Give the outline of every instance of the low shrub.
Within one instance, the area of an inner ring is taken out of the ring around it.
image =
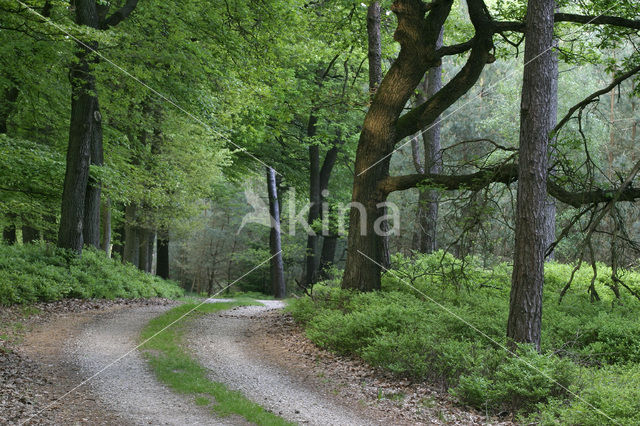
[[[176,283],[162,279],[140,271],[131,265],[124,265],[117,261],[106,257],[102,252],[91,249],[84,249],[82,257],[74,256],[63,250],[44,244],[15,245],[9,246],[0,244],[0,305],[24,304],[42,301],[51,301],[67,298],[104,298],[109,299],[118,298],[161,297],[175,298],[182,295],[183,291]]]
[[[577,424],[602,424],[604,418],[593,406],[597,407],[622,424],[639,424],[635,412],[639,411],[640,373],[628,371],[640,365],[640,303],[626,292],[617,300],[611,288],[610,270],[603,266],[595,285],[602,300],[592,303],[587,292],[592,276],[590,266],[579,269],[562,303],[558,303],[559,292],[569,280],[573,267],[556,263],[546,264],[542,349],[540,353],[526,346],[519,347],[517,358],[506,351],[505,325],[507,320],[511,270],[508,264],[499,264],[492,270],[487,270],[475,259],[458,260],[441,252],[417,257],[415,261],[398,255],[394,257],[396,268],[383,276],[381,291],[362,294],[342,290],[333,282],[316,285],[312,296],[293,300],[288,308],[296,319],[305,325],[307,336],[316,344],[339,353],[359,356],[372,365],[386,369],[398,375],[439,384],[464,403],[492,413],[511,409],[537,422]],[[625,271],[625,283],[634,289],[640,285],[640,274]],[[615,398],[616,387],[621,394],[622,403]]]

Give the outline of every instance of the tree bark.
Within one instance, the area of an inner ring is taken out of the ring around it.
[[[375,1],[368,7],[367,22],[369,74],[369,87],[371,100],[375,97],[378,88],[382,80],[382,63],[381,40],[381,11],[379,2]],[[384,219],[380,224],[380,228],[381,232],[378,236],[381,244],[379,248],[379,260],[384,268],[389,267],[390,263],[389,242],[388,235],[386,235],[388,228],[388,222]],[[386,208],[382,206],[380,213],[381,218],[386,214]],[[383,161],[387,170],[390,162],[390,158]]]
[[[15,244],[17,241],[16,225],[15,224],[16,215],[13,213],[8,213],[7,218],[10,223],[4,227],[3,232],[3,240],[6,244],[11,245]]]
[[[271,222],[270,239],[270,248],[271,258],[270,262],[271,282],[274,298],[281,299],[286,296],[286,289],[284,277],[284,268],[283,264],[280,234],[280,217],[275,170],[270,167],[266,167],[267,177],[267,181],[269,204]]]
[[[327,274],[327,270],[334,262],[338,236],[331,222],[331,206],[327,210],[329,216],[326,220],[328,227],[327,232],[323,234],[322,247],[319,265],[318,266],[318,275],[320,279],[324,279],[328,278]],[[329,182],[331,174],[337,158],[338,150],[338,146],[336,144],[326,153],[320,173],[320,194],[322,203],[327,202],[326,196],[328,193]],[[324,216],[322,221],[325,221]]]
[[[382,79],[382,62],[380,25],[381,21],[381,10],[379,1],[374,1],[369,6],[367,12],[368,55],[369,73],[369,84],[370,96],[373,97]]]
[[[7,132],[8,120],[14,108],[13,108],[19,94],[19,89],[16,87],[11,87],[5,91],[4,96],[4,108],[0,109],[0,134],[6,134]]]
[[[146,272],[150,272],[150,249],[151,232],[148,228],[139,227],[138,230],[139,252],[139,257],[138,268],[142,271]]]
[[[367,291],[379,289],[381,269],[387,261],[385,255],[388,251],[379,221],[385,210],[379,205],[386,200],[387,193],[378,186],[388,175],[390,155],[396,143],[401,139],[400,134],[416,127],[412,124],[415,116],[423,117],[423,111],[429,109],[426,104],[403,121],[399,118],[408,100],[428,69],[437,64],[435,45],[441,28],[450,10],[451,2],[433,2],[428,18],[423,17],[428,9],[421,1],[397,0],[391,8],[398,17],[398,25],[394,36],[401,46],[400,53],[378,88],[365,117],[356,153],[352,201],[350,214],[347,257],[342,287]],[[470,78],[475,77],[475,73],[465,72]],[[406,135],[416,133],[421,126]],[[470,58],[477,59],[472,50]],[[435,120],[439,114],[427,119]]]
[[[545,205],[547,193],[547,172],[549,131],[552,127],[551,122],[550,102],[553,94],[552,72],[553,66],[552,48],[555,0],[528,1],[527,14],[523,83],[522,87],[518,187],[516,214],[515,246],[509,316],[507,326],[507,335],[512,343],[532,343],[539,351],[542,314],[543,275],[545,244]]]
[[[40,232],[36,229],[32,227],[27,225],[23,225],[22,228],[22,238],[23,244],[27,244],[32,243],[39,240],[40,236]]]
[[[422,253],[430,253],[437,250],[438,191],[422,188],[419,192],[416,235],[414,239],[414,249]],[[440,138],[441,126],[439,116],[422,134],[424,150],[424,161],[423,168],[424,172],[436,174],[441,172],[442,163]],[[424,80],[422,91],[419,96],[419,102],[423,103],[436,94],[442,87],[442,68],[440,64],[429,70]],[[438,48],[442,47],[443,29],[439,36],[436,46]]]
[[[320,279],[328,279],[328,271],[335,262],[335,255],[337,246],[338,236],[334,234],[324,236],[323,241],[319,269]]]
[[[58,237],[58,247],[69,249],[81,254],[84,242],[83,233],[83,224],[85,212],[85,202],[89,172],[90,154],[92,140],[95,134],[94,127],[99,117],[95,78],[89,66],[91,51],[87,46],[78,45],[76,53],[77,61],[72,64],[70,71],[70,79],[72,91],[71,102],[71,117],[62,200],[61,216]],[[95,0],[77,0],[75,4],[76,10],[76,24],[98,29],[98,17]],[[94,49],[98,45],[94,42],[87,45]]]
[[[320,162],[319,145],[312,143],[309,147],[309,198],[310,206],[308,216],[308,223],[310,227],[320,216]],[[317,252],[318,238],[317,233],[313,232],[307,235],[307,243],[305,269],[306,273],[305,282],[308,287],[317,282]],[[307,137],[313,137],[316,132],[317,117],[312,112],[309,118],[307,132]]]
[[[102,205],[101,219],[102,227],[102,242],[101,246],[107,257],[111,257],[111,236],[112,232],[111,215],[111,201],[108,197]]]
[[[551,86],[551,97],[549,101],[550,126],[549,135],[557,124],[558,104],[558,82],[559,78],[558,47],[558,39],[553,39],[553,48],[551,51],[551,66],[550,70]],[[544,240],[545,252],[550,248],[555,241],[556,235],[556,205],[555,200],[551,197],[547,197],[545,208]],[[555,137],[548,142],[551,144],[549,148],[549,161],[552,163],[555,157],[555,149],[553,145],[555,142]],[[546,261],[554,260],[554,253],[552,250],[546,257]],[[554,169],[551,167],[550,175],[554,176]]]
[[[164,279],[169,279],[169,240],[165,238],[158,238],[157,243],[157,263],[156,274],[160,277]]]
[[[139,245],[136,221],[137,217],[137,207],[133,202],[125,207],[124,246],[123,261],[128,262],[137,267],[139,264]]]
[[[85,207],[83,227],[83,232],[84,244],[100,249],[100,230],[101,188],[101,183],[99,180],[89,176],[85,199]],[[103,145],[103,135],[101,117],[97,96],[95,102],[94,120],[90,145],[90,164],[96,166],[102,166],[104,162]]]

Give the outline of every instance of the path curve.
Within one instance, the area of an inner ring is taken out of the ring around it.
[[[259,320],[260,316],[273,309],[281,309],[284,305],[282,301],[259,301],[265,306],[245,306],[204,316],[192,322],[185,339],[190,349],[202,365],[210,370],[210,379],[227,384],[229,388],[241,391],[245,396],[285,419],[301,424],[316,425],[365,425],[380,424],[381,420],[368,417],[356,406],[346,406],[330,395],[284,370],[261,359],[260,354],[256,353],[248,343],[248,331],[252,321]]]
[[[231,419],[218,419],[206,408],[196,406],[192,397],[178,395],[158,382],[146,362],[136,349],[93,379],[87,384],[104,404],[116,412],[127,424],[142,425],[204,425],[247,424],[244,422],[235,422]],[[96,315],[91,321],[84,325],[81,333],[69,341],[65,351],[69,360],[78,367],[84,377],[90,377],[118,358],[136,347],[141,329],[153,318],[161,314],[170,308],[161,306],[146,306],[144,307],[126,308]]]

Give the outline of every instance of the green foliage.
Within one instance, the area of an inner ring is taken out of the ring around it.
[[[130,265],[124,265],[114,259],[107,258],[103,252],[87,249],[81,259],[62,250],[46,244],[6,246],[0,243],[0,305],[24,304],[40,301],[52,301],[64,298],[111,298],[165,297],[174,298],[182,295],[183,291],[176,284],[145,273]]]
[[[225,416],[236,414],[242,416],[249,422],[262,425],[290,425],[286,421],[246,398],[241,392],[228,389],[223,383],[215,382],[208,379],[208,370],[198,363],[190,355],[182,346],[185,323],[191,320],[193,316],[220,311],[239,305],[239,303],[217,303],[213,304],[183,304],[150,321],[141,333],[141,339],[144,343],[141,347],[154,371],[160,380],[177,392],[194,396],[195,405],[208,405],[210,400],[202,395],[212,396],[215,402],[213,408],[218,415]],[[184,315],[191,315],[186,317],[177,323]]]
[[[554,263],[546,264],[542,350],[541,354],[526,346],[518,347],[517,358],[506,351],[505,327],[508,311],[510,266],[502,263],[491,270],[482,268],[477,258],[460,260],[438,252],[409,259],[399,255],[394,258],[395,269],[383,276],[383,291],[363,294],[344,291],[331,282],[315,286],[313,298],[293,299],[288,308],[296,319],[305,324],[307,336],[318,345],[343,354],[355,354],[370,363],[402,376],[439,383],[464,403],[494,413],[507,409],[521,412],[540,419],[561,419],[563,424],[601,424],[603,417],[591,408],[582,398],[623,423],[632,424],[635,417],[638,375],[630,370],[637,367],[640,331],[637,319],[640,309],[639,302],[623,291],[618,300],[611,290],[610,270],[600,264],[596,286],[602,301],[591,303],[587,292],[593,275],[590,266],[579,269],[562,304],[558,304],[558,292],[568,282],[573,266]],[[640,283],[640,274],[628,271],[624,273],[626,284],[635,289]],[[615,400],[615,392],[620,392],[629,404]]]

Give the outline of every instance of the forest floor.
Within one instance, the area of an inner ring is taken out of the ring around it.
[[[197,406],[189,398],[173,393],[158,382],[136,348],[141,328],[152,318],[175,306],[177,302],[160,299],[132,301],[65,301],[37,305],[33,308],[0,308],[0,424],[136,424],[247,424],[241,418],[215,418],[209,409]],[[266,301],[267,307],[242,307],[202,317],[192,322],[186,339],[200,363],[210,369],[212,379],[223,381],[278,415],[303,424],[507,424],[455,406],[443,393],[424,385],[397,380],[354,359],[339,357],[317,348],[306,339],[303,332],[275,302]],[[129,354],[101,373],[102,369],[125,354]],[[74,389],[88,378],[88,383]]]

